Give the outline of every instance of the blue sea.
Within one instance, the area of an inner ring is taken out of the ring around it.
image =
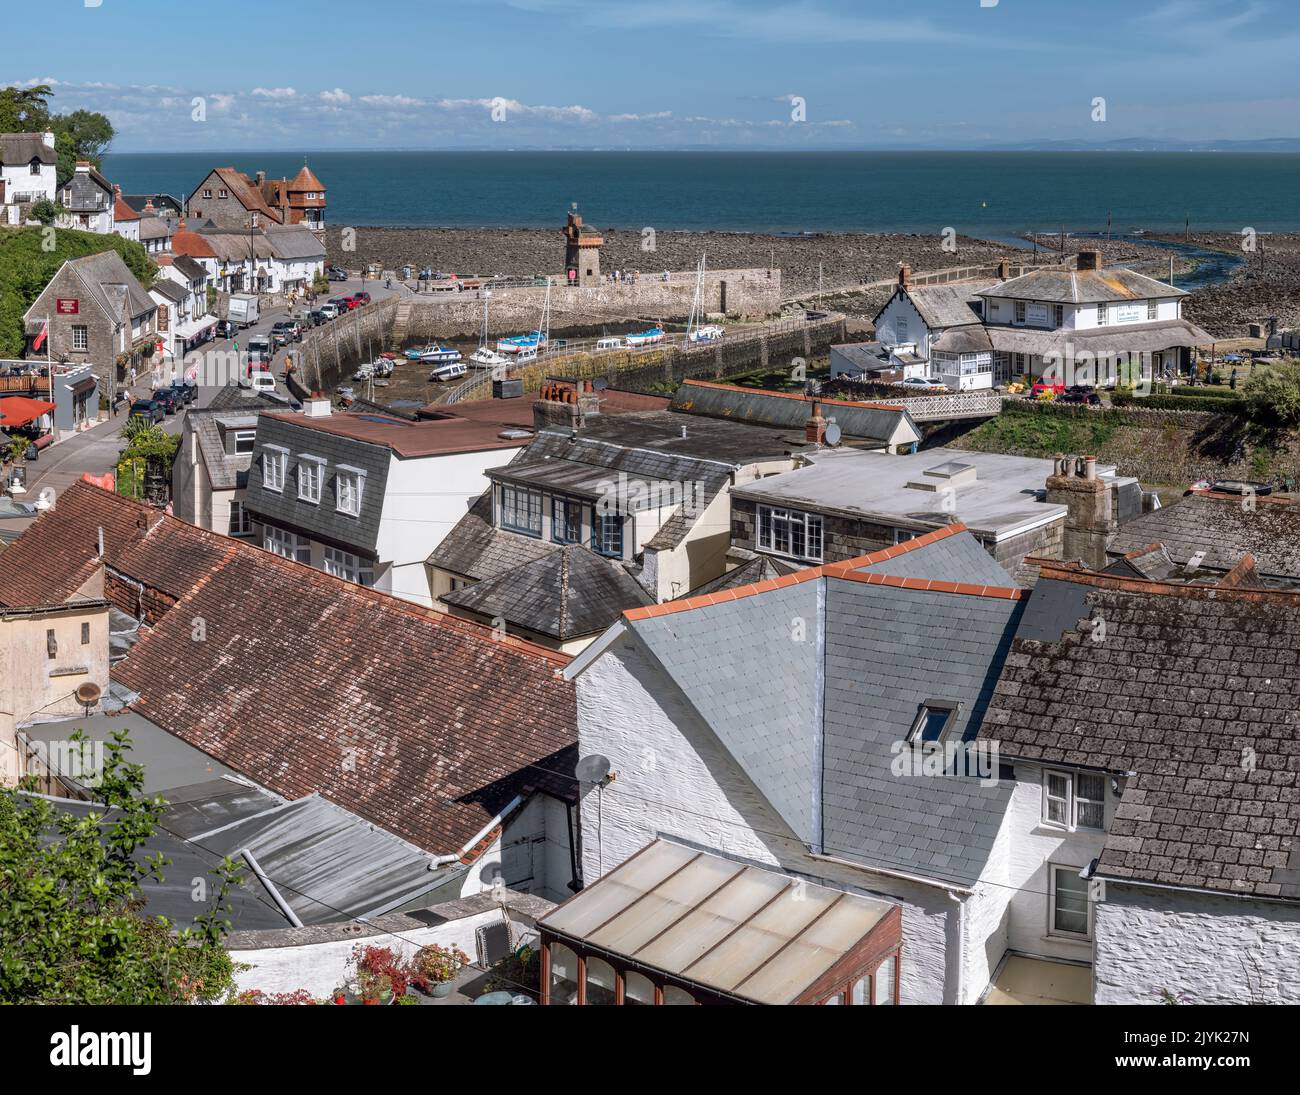
[[[573,201],[591,224],[609,228],[769,232],[934,232],[950,225],[962,233],[986,237],[1010,236],[1029,231],[1105,231],[1109,219],[1115,233],[1183,229],[1277,231],[1300,229],[1300,154],[1073,152],[320,152],[304,156],[327,188],[329,223],[355,226],[556,227]],[[128,193],[166,192],[183,198],[215,165],[293,177],[304,162],[303,153],[115,153],[105,157],[105,173]]]

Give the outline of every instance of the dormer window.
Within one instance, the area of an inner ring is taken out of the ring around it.
[[[277,446],[267,446],[262,456],[263,484],[267,490],[279,493],[283,491],[286,475],[288,451]]]
[[[345,515],[359,517],[365,478],[365,471],[340,464],[336,478],[336,510]]]
[[[319,504],[324,476],[325,461],[321,458],[308,455],[301,455],[297,466],[298,498],[311,504]]]
[[[33,158],[30,163],[29,168],[29,173],[33,176],[39,176],[41,173],[41,161],[37,158]]]

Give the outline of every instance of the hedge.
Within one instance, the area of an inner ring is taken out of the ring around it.
[[[1176,397],[1172,395],[1150,395],[1143,397],[1128,395],[1116,395],[1111,397],[1113,405],[1117,407],[1138,409],[1142,408],[1179,411],[1203,411],[1215,414],[1245,414],[1245,403],[1238,397],[1227,398],[1203,395]]]

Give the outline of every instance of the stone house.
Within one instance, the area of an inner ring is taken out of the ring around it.
[[[232,167],[215,167],[190,194],[185,204],[185,216],[193,222],[209,221],[220,228],[243,229],[266,227],[271,224],[302,225],[314,231],[323,230],[326,202],[325,187],[305,164],[294,179],[268,179],[265,172],[259,172],[252,178]]]
[[[114,212],[118,192],[99,171],[88,162],[77,161],[73,176],[60,187],[58,199],[64,210],[55,223],[60,227],[105,234],[114,232]]]
[[[133,368],[140,376],[149,369],[157,344],[157,304],[114,250],[65,261],[23,316],[29,344],[28,355],[74,364],[91,364],[100,382],[100,394],[110,398],[117,387],[128,379]],[[31,343],[49,321],[48,344],[33,353]]]

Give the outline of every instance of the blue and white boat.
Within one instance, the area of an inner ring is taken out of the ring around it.
[[[460,351],[453,348],[435,344],[431,344],[420,353],[419,360],[426,363],[435,364],[450,364],[462,361],[463,357]]]
[[[665,336],[665,332],[662,327],[656,326],[643,332],[624,336],[626,345],[633,348],[649,345],[662,342]]]
[[[723,327],[716,325],[704,325],[688,332],[688,341],[695,344],[715,342],[721,340],[725,332]]]
[[[497,342],[497,351],[506,354],[515,354],[524,349],[539,349],[545,345],[547,341],[546,335],[541,330],[533,330],[529,334],[502,339]]]

